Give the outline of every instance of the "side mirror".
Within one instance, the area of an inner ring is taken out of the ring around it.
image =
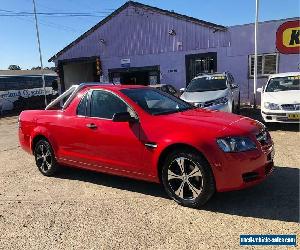
[[[237,84],[232,84],[231,87],[233,89],[239,88],[239,85]]]
[[[257,88],[257,92],[262,93],[263,92],[263,88]]]
[[[180,90],[180,93],[182,93],[187,89],[185,88],[180,88],[179,92]]]
[[[137,118],[133,117],[129,112],[118,112],[113,115],[112,121],[117,122],[133,122],[137,121]]]

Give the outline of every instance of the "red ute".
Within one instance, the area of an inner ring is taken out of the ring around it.
[[[162,183],[169,196],[182,205],[193,207],[202,205],[212,196],[215,191],[219,192],[240,189],[257,184],[266,178],[273,168],[273,143],[264,125],[257,121],[245,117],[223,112],[199,109],[175,97],[156,89],[140,86],[85,84],[74,86],[53,102],[45,110],[21,112],[19,119],[19,138],[22,148],[35,156],[36,163],[41,173],[47,176],[53,175],[61,165],[65,165],[155,182]]]

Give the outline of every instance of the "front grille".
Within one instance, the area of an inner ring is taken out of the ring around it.
[[[296,111],[300,110],[300,104],[282,104],[281,106],[282,110],[291,111]]]
[[[208,101],[203,104],[204,106],[205,107],[209,107],[214,105],[214,101]]]

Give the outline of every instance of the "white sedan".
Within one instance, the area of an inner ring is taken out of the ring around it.
[[[261,93],[261,113],[263,118],[265,122],[276,122],[295,123],[299,123],[300,119],[300,72],[291,72],[285,73],[275,74],[270,76],[266,85],[262,88],[258,88],[257,91]]]

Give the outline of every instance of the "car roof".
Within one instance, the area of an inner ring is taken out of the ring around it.
[[[268,77],[270,78],[283,77],[292,76],[296,76],[300,75],[300,72],[286,72],[284,73],[273,74]]]
[[[105,83],[92,82],[88,82],[86,83],[81,83],[79,86],[91,88],[95,88],[111,90],[117,90],[128,89],[141,88],[145,88],[149,86],[139,85],[123,85],[119,84]]]

